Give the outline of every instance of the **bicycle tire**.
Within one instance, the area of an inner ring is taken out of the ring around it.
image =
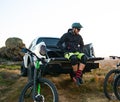
[[[57,89],[53,83],[49,80],[45,78],[40,78],[39,81],[41,88],[41,94],[44,96],[45,100],[45,102],[58,102],[59,98],[58,99],[58,94]],[[33,97],[32,99],[33,95],[32,97],[33,93],[32,95],[33,89],[33,81],[30,81],[30,83],[29,81],[23,89],[21,93],[19,98],[19,102],[29,102],[27,101],[32,102],[33,102]],[[52,95],[53,99],[51,100],[50,96]],[[27,91],[29,91],[28,95],[27,92]],[[26,97],[27,99],[28,100],[25,99]],[[44,101],[40,101],[43,102],[44,102]],[[49,89],[51,90],[48,90]]]
[[[114,82],[114,87],[113,85],[114,92],[118,100],[120,100],[120,73],[116,78]]]
[[[28,81],[29,82],[33,80],[34,72],[34,67],[33,63],[29,63],[27,71],[28,75],[27,73]]]
[[[105,77],[103,86],[103,90],[106,97],[110,100],[116,100],[116,97],[114,93],[113,87],[114,79],[116,78],[116,74],[117,76],[120,72],[120,70],[118,69],[112,69],[114,70],[110,70]]]

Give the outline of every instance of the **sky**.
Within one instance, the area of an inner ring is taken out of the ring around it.
[[[41,37],[45,36],[52,37],[61,37],[70,28],[73,22],[80,22],[83,27],[80,32],[81,36],[83,37],[84,41],[85,44],[92,43],[95,51],[95,55],[99,57],[104,57],[113,55],[114,56],[120,56],[120,49],[119,45],[120,43],[119,36],[120,32],[119,28],[120,22],[120,11],[119,0],[0,0],[0,47],[1,47],[5,46],[5,42],[8,38],[13,37],[17,37],[22,39],[26,46],[27,48],[30,44],[33,39],[37,37]]]

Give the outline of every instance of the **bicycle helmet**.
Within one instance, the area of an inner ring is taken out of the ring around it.
[[[73,23],[72,26],[72,28],[78,28],[79,29],[84,27],[79,23]]]

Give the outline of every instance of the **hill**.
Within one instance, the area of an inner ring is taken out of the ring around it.
[[[50,79],[56,86],[58,90],[59,96],[59,102],[118,102],[116,101],[108,101],[108,99],[104,96],[103,89],[103,84],[104,78],[107,72],[112,69],[115,68],[116,63],[120,62],[118,61],[120,60],[114,60],[110,59],[112,60],[105,60],[99,61],[100,65],[100,68],[98,69],[93,70],[92,72],[86,73],[85,73],[83,77],[84,81],[84,85],[83,83],[79,88],[74,82],[73,83],[70,79],[69,75],[65,74],[62,74],[56,77],[57,76],[44,76]],[[21,77],[19,76],[20,70],[19,72],[20,66],[18,65],[14,66],[14,69],[12,65],[0,65],[0,102],[17,102],[21,91],[25,84],[26,84],[27,80],[27,78],[25,77]]]

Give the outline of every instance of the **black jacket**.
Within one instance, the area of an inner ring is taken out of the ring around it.
[[[60,39],[58,43],[57,44],[57,45],[62,51],[67,52],[76,52],[77,51],[82,52],[84,44],[82,36],[78,34],[75,34],[71,31],[73,30],[68,30],[68,32],[64,34],[63,35]],[[62,45],[65,44],[65,46]]]

